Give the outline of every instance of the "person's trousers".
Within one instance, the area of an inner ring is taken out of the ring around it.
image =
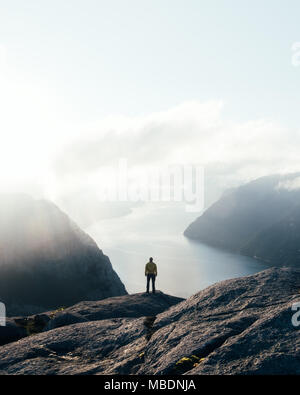
[[[151,279],[152,283],[152,290],[154,294],[155,290],[155,282],[156,278],[155,274],[148,274],[147,277],[147,293],[149,293],[150,281]]]

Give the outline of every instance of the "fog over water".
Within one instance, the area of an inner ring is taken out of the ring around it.
[[[174,204],[163,205],[152,203],[135,208],[129,215],[112,219],[102,220],[85,229],[96,241],[105,254],[109,256],[114,268],[121,278],[129,293],[144,292],[145,286],[144,267],[149,257],[153,257],[158,266],[157,288],[167,293],[184,297],[188,297],[212,284],[223,280],[252,274],[268,268],[265,264],[254,259],[234,254],[185,239],[183,235],[185,228],[196,218],[197,214],[186,213],[183,206]]]

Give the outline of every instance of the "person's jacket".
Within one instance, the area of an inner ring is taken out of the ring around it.
[[[155,274],[157,277],[157,267],[155,263],[153,262],[149,262],[146,264],[145,271],[145,275],[151,274]]]

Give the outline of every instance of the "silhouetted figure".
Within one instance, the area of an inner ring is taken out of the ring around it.
[[[149,293],[150,279],[152,282],[152,292],[155,293],[155,282],[157,274],[157,267],[155,263],[153,262],[153,258],[150,258],[148,263],[146,264],[145,271],[145,275],[147,278],[147,293]]]

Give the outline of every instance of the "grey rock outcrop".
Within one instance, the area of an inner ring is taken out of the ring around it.
[[[55,315],[48,323],[44,330],[45,331],[54,329],[60,327],[82,322],[105,320],[117,318],[137,318],[147,316],[156,316],[170,307],[183,301],[183,299],[165,294],[159,291],[154,295],[142,294],[125,295],[125,296],[109,298],[100,301],[86,302],[81,302],[62,311]]]
[[[183,301],[184,299],[162,293],[164,292],[157,291],[154,295],[143,293],[110,298],[93,302],[81,302],[66,309],[63,313],[75,314],[80,316],[89,321],[117,318],[136,318],[146,316],[155,316],[173,306]]]
[[[300,374],[299,355],[300,346],[299,327],[292,326],[292,304],[300,301],[300,270],[287,268],[273,268],[251,276],[222,282],[208,288],[155,316],[148,316],[137,318],[110,318],[73,324],[38,334],[1,347],[0,373],[5,374],[156,374],[296,374]],[[155,295],[149,295],[149,300],[155,305]],[[77,307],[74,311],[77,315],[81,309]]]
[[[291,320],[293,313],[291,309],[293,302],[300,301],[300,270],[283,268],[267,270],[252,276],[222,282],[206,289],[179,305],[160,315],[155,323],[157,330],[148,345],[147,356],[144,367],[141,368],[140,373],[165,374],[175,372],[193,374],[300,374],[300,368],[298,359],[300,347],[299,330],[293,326]],[[183,358],[192,359],[195,365],[188,363],[186,372]],[[198,358],[194,362],[193,355]]]
[[[45,312],[46,313],[24,317],[14,317],[7,319],[7,327],[0,327],[0,345],[3,345],[20,339],[20,338],[66,326],[80,323],[118,318],[136,318],[148,316],[155,317],[160,313],[166,310],[170,307],[183,301],[184,299],[164,294],[158,290],[155,295],[142,294],[126,295],[119,297],[108,298],[100,301],[89,301],[81,302],[68,308]]]

